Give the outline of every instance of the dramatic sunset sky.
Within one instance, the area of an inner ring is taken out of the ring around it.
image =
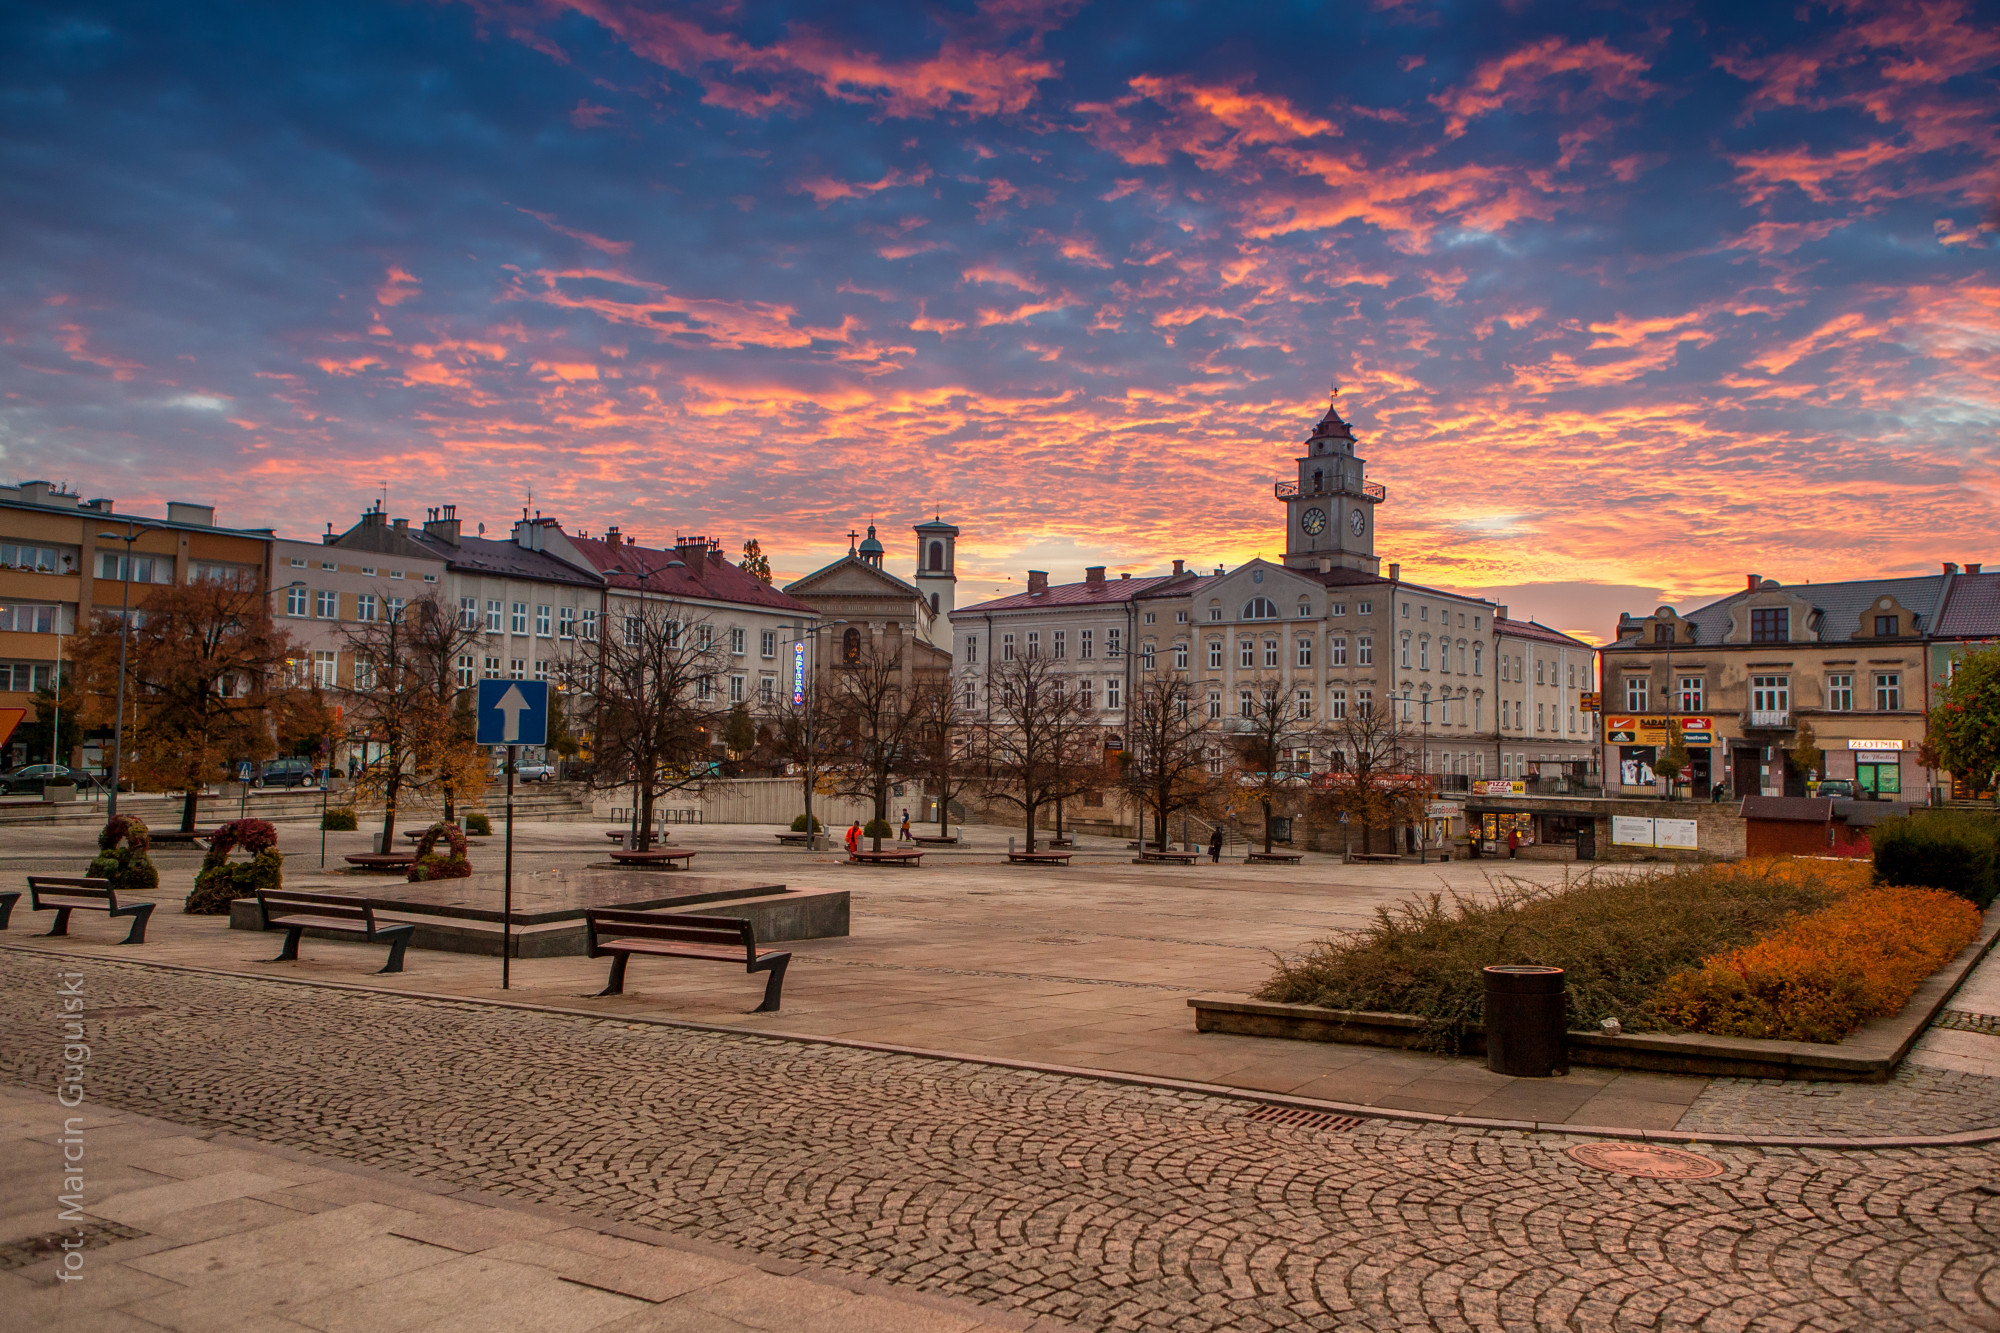
[[[1745,570],[1788,581],[1936,570],[1938,559],[1994,559],[2000,445],[2000,21],[1975,4],[1178,3],[656,4],[584,0],[29,3],[0,13],[0,479],[51,478],[141,512],[178,497],[216,503],[219,521],[301,535],[348,523],[386,487],[392,515],[450,501],[497,532],[527,504],[579,529],[760,538],[784,575],[831,559],[873,514],[905,571],[911,523],[935,510],[963,526],[961,606],[1038,567],[1070,580],[1089,562],[1142,573],[1182,556],[1202,566],[1283,551],[1282,511],[1270,496],[1337,382],[1374,477],[1388,485],[1377,550],[1416,577],[1490,593],[1557,626],[1605,635],[1617,612],[1739,587]]]

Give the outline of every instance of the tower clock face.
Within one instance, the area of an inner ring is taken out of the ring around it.
[[[1321,533],[1327,526],[1327,515],[1323,509],[1315,507],[1307,510],[1303,515],[1301,521],[1301,526],[1306,533],[1315,535]]]
[[[1363,533],[1366,525],[1365,515],[1361,509],[1357,508],[1351,512],[1350,521],[1350,527],[1355,536],[1359,536]]]

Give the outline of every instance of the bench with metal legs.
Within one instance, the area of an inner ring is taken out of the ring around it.
[[[791,956],[788,951],[758,950],[752,923],[744,919],[616,909],[592,909],[585,912],[590,957],[612,956],[613,961],[607,984],[598,996],[622,995],[627,966],[633,954],[744,964],[747,973],[768,973],[762,1003],[752,1012],[778,1012],[783,981]]]
[[[123,944],[144,944],[148,920],[158,904],[149,901],[121,904],[109,880],[91,877],[28,876],[32,911],[54,910],[58,915],[46,938],[67,936],[71,912],[76,910],[103,911],[110,918],[129,916],[135,918]]]

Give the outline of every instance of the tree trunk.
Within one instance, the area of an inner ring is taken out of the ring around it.
[[[181,832],[192,832],[195,826],[199,791],[199,784],[191,784],[185,792],[181,826]]]
[[[1268,855],[1273,849],[1272,815],[1270,802],[1266,800],[1261,803],[1264,819],[1264,852]]]
[[[881,830],[887,823],[888,795],[888,786],[886,775],[878,777],[873,795],[874,816],[871,823],[875,830],[871,840],[871,850],[879,852],[881,848]]]
[[[1053,842],[1060,843],[1063,839],[1063,801],[1059,798],[1055,804],[1055,822]]]
[[[1038,803],[1027,801],[1024,805],[1026,820],[1026,852],[1033,853],[1036,849],[1035,826],[1036,815],[1038,808]]]
[[[1168,826],[1169,812],[1166,799],[1163,795],[1156,810],[1156,828],[1155,833],[1157,849],[1163,853],[1168,850],[1169,830]]]
[[[386,854],[392,851],[397,812],[397,803],[400,783],[393,780],[385,785],[384,796],[385,804],[381,851]]]

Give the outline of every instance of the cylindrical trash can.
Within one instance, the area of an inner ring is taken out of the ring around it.
[[[1520,1077],[1547,1077],[1559,1073],[1567,1075],[1565,974],[1561,968],[1531,965],[1501,965],[1484,967],[1485,1037],[1488,1069],[1496,1073]]]

